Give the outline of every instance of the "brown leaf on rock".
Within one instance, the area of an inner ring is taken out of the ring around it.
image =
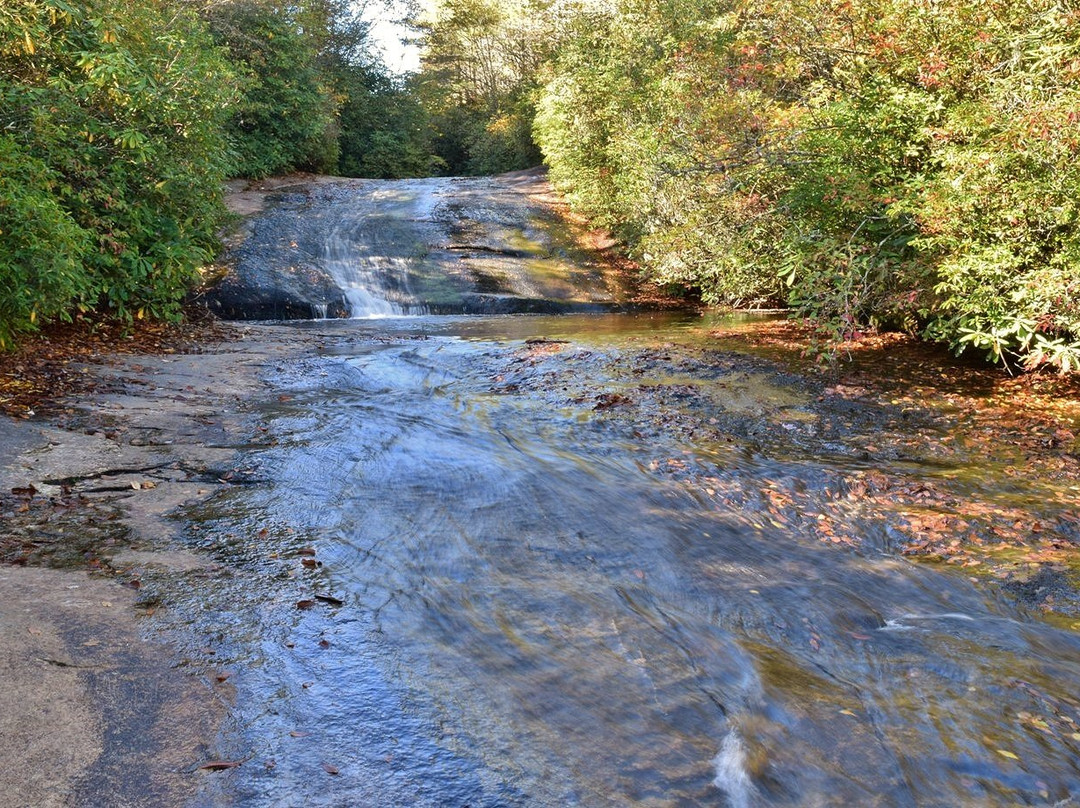
[[[215,760],[203,764],[198,767],[199,770],[214,771],[219,771],[239,767],[244,762],[237,760],[233,761],[225,760]]]
[[[615,393],[602,393],[595,397],[596,404],[593,409],[596,411],[601,411],[615,407],[628,405],[632,403],[631,399],[623,395]]]

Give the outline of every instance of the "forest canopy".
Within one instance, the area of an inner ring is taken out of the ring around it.
[[[789,307],[836,343],[874,328],[898,328],[1015,365],[1080,369],[1080,13],[1063,0],[768,0],[437,0],[412,16],[423,59],[416,75],[392,75],[375,57],[369,27],[346,0],[8,0],[0,8],[0,281],[13,292],[0,300],[0,343],[44,320],[95,308],[123,317],[173,316],[199,265],[211,258],[222,215],[220,192],[225,177],[257,177],[300,170],[375,177],[494,173],[544,163],[577,210],[616,234],[647,277],[713,304]]]

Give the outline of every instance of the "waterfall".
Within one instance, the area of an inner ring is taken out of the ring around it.
[[[733,729],[724,738],[720,749],[713,762],[715,776],[714,785],[725,794],[730,808],[748,808],[755,791],[746,763],[746,751],[738,734]]]
[[[404,258],[371,254],[361,237],[363,233],[354,227],[351,231],[339,223],[329,233],[323,249],[323,261],[326,270],[344,293],[353,318],[376,318],[410,314],[412,306],[398,301],[409,298],[408,261]]]

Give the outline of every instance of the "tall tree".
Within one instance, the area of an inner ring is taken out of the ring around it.
[[[538,164],[541,155],[532,138],[532,122],[535,115],[533,94],[540,84],[543,66],[554,51],[568,17],[563,4],[544,0],[509,3],[498,0],[439,0],[427,18],[416,23],[421,33],[422,55],[418,89],[433,120],[436,152],[452,173],[488,173]]]
[[[255,177],[297,170],[332,171],[337,161],[337,100],[324,66],[337,55],[327,47],[334,37],[323,1],[301,4],[263,0],[237,0],[210,8],[208,18],[217,40],[225,46],[244,79],[243,94],[230,121],[229,132],[237,175]]]

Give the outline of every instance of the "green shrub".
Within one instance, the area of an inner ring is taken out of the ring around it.
[[[536,134],[554,178],[577,207],[624,238],[652,277],[697,287],[706,301],[737,304],[782,300],[841,340],[869,327],[900,327],[945,341],[958,351],[974,345],[1000,362],[1080,368],[1080,233],[1077,217],[1080,178],[1080,16],[1053,0],[915,4],[890,0],[677,0],[661,5],[623,0],[610,11],[585,13],[557,57],[539,100]]]
[[[230,72],[199,19],[181,7],[153,1],[92,0],[76,5],[57,0],[9,0],[0,11],[0,130],[5,133],[2,159],[12,167],[4,172],[5,270],[21,278],[17,301],[4,310],[3,330],[10,335],[43,317],[62,316],[73,306],[98,306],[120,317],[176,316],[182,296],[214,249],[216,228],[223,214],[221,192],[226,163],[222,126],[233,91]],[[36,221],[26,220],[32,206],[40,211]],[[56,254],[50,261],[43,251],[50,247]]]
[[[76,224],[51,192],[58,179],[44,163],[28,155],[9,136],[0,136],[0,286],[6,291],[0,298],[0,348],[10,347],[16,331],[34,327],[38,322],[56,317],[68,318],[71,306],[88,297],[92,288],[89,277],[82,270],[82,261],[92,248],[92,236]]]

